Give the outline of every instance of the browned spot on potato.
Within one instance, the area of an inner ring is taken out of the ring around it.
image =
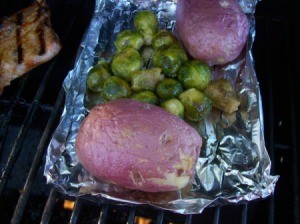
[[[142,186],[144,181],[144,179],[142,175],[139,171],[135,170],[133,170],[130,172],[130,176],[134,184],[137,185]]]
[[[181,176],[184,171],[183,169],[178,169],[175,171],[177,171],[176,175],[177,173],[177,176]]]
[[[162,134],[160,138],[160,143],[165,144],[171,141],[172,139],[172,135],[166,132]]]

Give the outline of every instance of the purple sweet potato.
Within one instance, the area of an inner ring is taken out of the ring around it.
[[[195,166],[200,150],[202,144],[202,140],[197,131],[181,119],[174,115],[157,106],[129,99],[120,99],[104,104],[95,106],[84,120],[79,130],[76,142],[76,150],[78,158],[84,167],[95,177],[99,179],[122,187],[149,192],[157,192],[177,190],[186,186],[193,176]]]
[[[246,42],[249,32],[249,24],[246,16],[241,9],[237,0],[178,0],[176,12],[176,21],[177,27],[181,41],[188,51],[191,56],[201,61],[204,61],[210,65],[225,64],[237,58],[241,52]]]

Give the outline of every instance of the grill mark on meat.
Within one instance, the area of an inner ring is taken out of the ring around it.
[[[38,33],[39,44],[40,48],[39,55],[43,55],[45,52],[46,46],[45,44],[44,29],[43,29],[46,24],[47,18],[45,18],[45,20],[39,24],[39,25],[36,30],[37,35]],[[40,6],[38,9],[37,18],[35,19],[39,19],[46,11],[47,13],[47,9],[46,7]]]
[[[17,50],[18,60],[18,64],[21,64],[23,61],[23,51],[21,39],[21,27],[23,23],[23,15],[22,11],[16,14],[17,16],[17,25],[16,34]]]

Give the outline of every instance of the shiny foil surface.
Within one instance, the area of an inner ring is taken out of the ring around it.
[[[104,198],[113,200],[119,203],[145,204],[183,214],[194,214],[201,213],[206,207],[223,204],[245,202],[266,197],[273,193],[278,176],[270,176],[270,170],[271,164],[269,156],[265,147],[262,106],[259,85],[254,68],[254,62],[251,51],[255,35],[255,25],[254,14],[257,1],[253,0],[238,0],[239,4],[248,17],[250,25],[250,33],[246,47],[239,58],[224,66],[212,66],[213,78],[225,77],[233,84],[241,100],[240,108],[236,113],[230,114],[222,113],[215,109],[205,121],[191,124],[201,135],[204,143],[196,167],[195,176],[192,183],[182,190],[165,193],[148,193],[125,189],[94,179],[82,166],[78,160],[75,150],[75,141],[81,122],[89,112],[84,106],[84,96],[86,89],[86,78],[88,71],[100,59],[108,59],[115,52],[114,41],[116,34],[122,30],[133,28],[132,23],[134,15],[140,10],[149,9],[156,13],[159,19],[160,29],[169,29],[176,35],[175,18],[176,0],[96,0],[94,15],[83,39],[79,49],[74,69],[69,72],[63,84],[66,92],[66,101],[60,123],[55,132],[47,150],[46,163],[44,173],[49,184],[53,185],[62,192],[74,196],[90,195],[95,201]]]

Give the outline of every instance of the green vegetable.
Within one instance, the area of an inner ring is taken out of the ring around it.
[[[173,45],[175,41],[174,38],[170,32],[166,30],[161,30],[156,34],[152,40],[152,45],[155,49],[160,50],[164,50],[168,48]]]
[[[183,92],[183,88],[180,82],[174,79],[170,78],[165,78],[157,84],[156,91],[157,95],[162,99],[168,99],[176,97],[182,92]]]
[[[104,82],[107,78],[111,76],[111,75],[108,70],[104,65],[100,64],[98,64],[89,71],[87,76],[86,83],[88,89],[93,91],[96,92],[101,92],[103,87]]]
[[[165,50],[161,51],[156,51],[154,55],[154,67],[158,67],[162,68],[162,73],[169,77],[175,77],[177,76],[177,72],[183,62],[187,61],[187,56],[185,52],[182,48],[175,47],[173,48],[169,48]]]
[[[94,92],[88,89],[87,88],[85,95],[84,106],[88,109],[90,109],[96,105],[99,104],[106,102],[106,101],[103,96],[101,92]]]
[[[153,12],[149,10],[144,10],[146,11],[142,11],[138,12],[134,18],[134,27],[137,32],[144,38],[144,41],[145,45],[151,45],[151,43],[153,36],[157,33],[158,29],[158,20],[156,16]]]
[[[142,60],[137,50],[136,50],[132,48],[126,48],[112,57],[111,66],[112,71],[114,75],[124,79],[124,80],[129,81],[131,80],[131,73],[135,71],[140,70],[142,66]]]
[[[207,64],[194,60],[192,61],[188,61],[183,64],[179,69],[178,76],[179,81],[183,84],[186,89],[193,88],[195,88],[200,91],[204,90],[209,83],[210,83],[211,77],[211,72],[209,67]]]
[[[118,51],[120,51],[128,47],[131,47],[137,50],[140,49],[140,48],[144,43],[143,37],[138,33],[134,31],[128,30],[126,30],[119,33],[118,34],[114,43]]]
[[[154,91],[158,82],[164,79],[164,75],[161,74],[161,69],[159,68],[154,68],[150,69],[140,70],[132,73],[132,81],[131,79],[132,89],[135,91],[142,91],[147,90]]]
[[[155,50],[154,48],[150,46],[145,46],[147,47],[143,48],[141,55],[143,63],[143,66],[147,68],[151,67],[153,63],[153,58]]]
[[[103,95],[104,99],[109,101],[121,98],[126,98],[130,96],[131,94],[131,90],[129,85],[127,82],[120,78],[115,76],[111,76],[104,82],[103,89]]]
[[[158,99],[154,93],[150,91],[142,91],[144,92],[140,92],[132,95],[131,98],[136,100],[139,101],[148,103],[152,104],[156,104],[158,103]]]
[[[109,73],[110,71],[110,67],[106,60],[102,59],[98,61],[97,65],[96,65],[89,70],[89,73],[91,73],[98,70],[100,68],[105,68]]]
[[[181,118],[185,117],[184,116],[184,107],[181,102],[177,99],[175,98],[173,98],[163,102],[161,106],[161,107],[175,115]]]
[[[224,78],[223,78],[212,81],[209,85],[208,85],[204,92],[213,102],[213,106],[225,112],[230,113],[237,111],[240,104],[240,102],[237,95],[232,86],[228,80]]]
[[[179,95],[179,99],[183,105],[185,110],[185,118],[192,121],[198,121],[206,117],[211,110],[212,108],[212,101],[203,93],[199,91],[194,88],[192,88],[185,91]]]

